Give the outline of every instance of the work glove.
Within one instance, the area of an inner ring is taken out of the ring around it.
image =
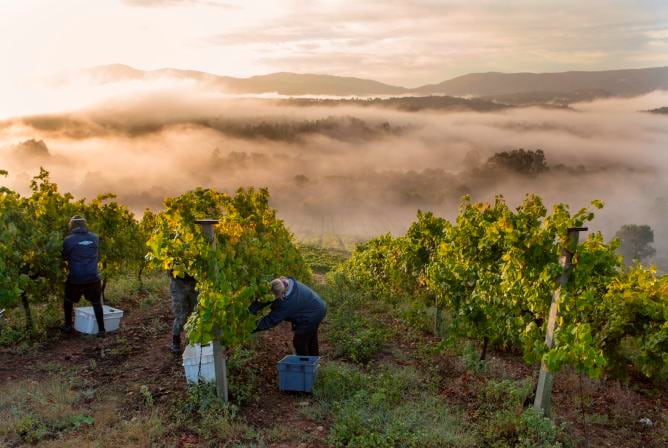
[[[250,313],[254,315],[258,314],[261,310],[270,305],[271,305],[272,302],[262,302],[256,301],[252,303],[251,304],[248,309]]]

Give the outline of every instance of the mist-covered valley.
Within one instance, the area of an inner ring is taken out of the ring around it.
[[[93,104],[68,110],[9,118],[0,123],[0,167],[11,173],[2,183],[26,193],[31,178],[44,166],[63,190],[87,198],[110,191],[139,214],[144,208],[159,209],[164,198],[200,186],[232,191],[239,187],[269,187],[274,205],[294,233],[302,239],[329,233],[362,239],[384,232],[403,232],[420,208],[453,219],[462,196],[468,194],[475,200],[489,200],[499,193],[515,205],[528,193],[537,193],[549,204],[566,201],[573,209],[588,205],[592,199],[602,199],[606,205],[593,224],[610,238],[622,224],[648,224],[654,229],[659,258],[664,257],[668,243],[667,142],[668,122],[665,115],[643,112],[668,105],[668,92],[658,92],[631,98],[607,98],[560,107],[542,106],[520,107],[491,102],[494,106],[480,109],[485,100],[409,100],[424,107],[405,107],[407,100],[357,101],[330,99],[326,101],[237,97],[190,86],[121,94]],[[544,163],[532,170],[501,162],[495,154],[520,149],[544,152]]]

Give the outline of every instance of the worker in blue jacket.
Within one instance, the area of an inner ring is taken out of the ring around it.
[[[62,257],[66,263],[69,271],[65,286],[64,308],[65,320],[62,330],[66,333],[73,333],[72,323],[73,305],[79,302],[82,295],[92,304],[98,327],[98,337],[105,337],[105,330],[101,297],[101,277],[98,269],[99,251],[99,236],[87,230],[86,221],[83,217],[76,215],[71,218],[69,222],[70,233],[64,240],[62,250]]]
[[[293,343],[297,356],[319,356],[318,336],[317,332],[320,324],[326,315],[327,306],[317,293],[307,286],[291,277],[281,277],[271,281],[271,288],[275,301],[263,304],[256,302],[251,305],[250,312],[256,314],[264,307],[271,306],[271,312],[258,321],[254,332],[268,330],[283,321],[291,322],[294,335]]]

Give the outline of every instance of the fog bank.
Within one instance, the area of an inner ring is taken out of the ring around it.
[[[665,91],[630,99],[610,99],[572,105],[571,109],[513,108],[491,112],[406,112],[384,107],[328,106],[297,107],[275,100],[222,96],[195,89],[168,89],[122,95],[85,108],[10,118],[0,122],[0,166],[11,174],[0,182],[23,193],[41,165],[49,170],[63,191],[70,191],[77,197],[91,197],[109,190],[139,213],[145,208],[158,209],[164,198],[200,186],[232,191],[241,186],[268,186],[280,215],[299,238],[322,239],[333,233],[360,239],[388,231],[402,233],[420,208],[453,218],[462,195],[469,194],[476,200],[489,200],[501,193],[514,205],[529,191],[541,195],[547,203],[565,202],[575,208],[587,205],[593,199],[602,199],[606,204],[592,226],[611,236],[623,223],[650,224],[654,230],[660,256],[668,238],[666,224],[668,213],[666,140],[668,136],[668,117],[642,111],[668,105],[668,95]],[[486,169],[486,160],[494,154],[519,148],[544,150],[550,169],[533,175]]]

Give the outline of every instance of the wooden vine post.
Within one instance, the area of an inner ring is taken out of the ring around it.
[[[212,343],[217,394],[218,398],[228,403],[228,389],[227,372],[224,348],[220,343],[221,332],[220,328],[214,328],[214,339]],[[202,231],[208,240],[215,253],[216,241],[214,230],[214,226],[220,221],[216,219],[202,219],[195,222],[201,226]],[[209,267],[209,275],[213,275],[212,279],[216,285],[218,273],[217,263],[214,259]]]
[[[558,282],[558,287],[553,293],[549,312],[545,343],[547,350],[551,349],[553,345],[560,298],[562,289],[566,287],[572,268],[572,260],[576,250],[579,239],[579,232],[589,230],[584,227],[573,227],[568,229],[567,240],[566,246],[561,249],[560,264],[562,268],[562,272]],[[538,380],[534,404],[534,408],[539,411],[544,415],[549,416],[551,411],[551,396],[554,374],[550,372],[545,362],[542,362]]]

